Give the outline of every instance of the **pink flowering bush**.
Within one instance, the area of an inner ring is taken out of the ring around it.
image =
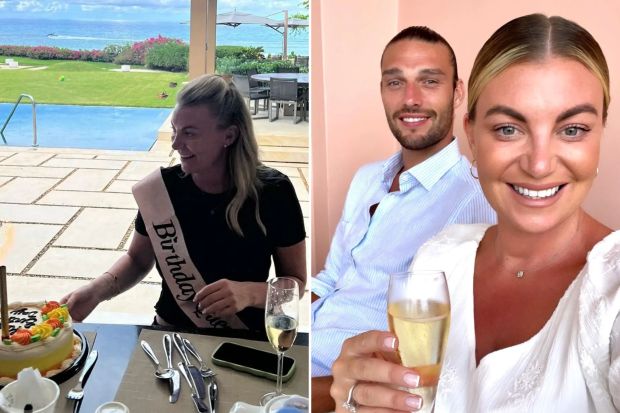
[[[75,60],[99,62],[113,62],[117,64],[126,64],[145,65],[148,52],[156,45],[171,43],[181,45],[185,45],[181,40],[168,38],[159,35],[131,45],[111,45],[107,46],[102,50],[74,50],[63,48],[44,46],[24,46],[0,45],[0,56],[6,56],[25,57],[44,60]]]
[[[157,37],[153,37],[140,42],[136,42],[130,47],[122,51],[114,60],[114,64],[123,64],[146,65],[146,57],[149,51],[156,45],[160,45],[168,43],[183,44],[182,40],[169,38],[158,35]]]
[[[25,57],[43,60],[76,60],[100,62],[112,62],[114,57],[100,50],[72,50],[64,48],[45,46],[22,46],[0,45],[0,56],[8,56]]]

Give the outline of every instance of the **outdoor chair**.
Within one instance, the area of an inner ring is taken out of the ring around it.
[[[294,108],[293,119],[294,123],[299,123],[305,116],[306,105],[303,93],[300,92],[298,86],[297,79],[286,79],[270,78],[270,94],[268,114],[270,121],[273,121],[279,117],[280,105],[284,106],[286,104],[294,104]],[[297,113],[298,105],[302,112],[302,117],[297,120]],[[274,102],[276,105],[276,112],[274,118],[271,114]]]
[[[248,99],[248,105],[251,109],[251,102],[254,101],[254,109],[253,114],[256,115],[258,111],[258,101],[263,100],[267,101],[270,95],[269,91],[259,88],[251,88],[250,85],[249,76],[245,75],[233,74],[233,82],[243,97]]]
[[[309,56],[296,56],[295,59],[295,63],[294,61],[295,66],[302,67],[309,67]]]
[[[277,67],[276,69],[277,73],[299,73],[299,67]]]
[[[247,69],[246,73],[249,79],[250,84],[250,88],[251,90],[260,91],[269,91],[270,89],[268,83],[269,82],[261,81],[252,78],[252,75],[258,74],[258,71],[255,69]]]

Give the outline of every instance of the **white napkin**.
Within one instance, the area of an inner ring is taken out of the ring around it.
[[[284,413],[307,413],[309,408],[309,403],[308,398],[297,395],[281,395],[270,400],[264,407],[252,405],[242,402],[236,402],[228,413],[263,413],[267,412]]]
[[[7,412],[18,412],[23,413],[25,405],[30,403],[33,407],[33,411],[43,408],[50,402],[49,388],[44,385],[44,382],[38,369],[33,369],[29,367],[24,369],[18,373],[17,380],[11,383],[4,388],[0,394],[0,408]]]
[[[2,393],[0,391],[0,412],[4,413],[7,412],[8,401],[6,399]]]

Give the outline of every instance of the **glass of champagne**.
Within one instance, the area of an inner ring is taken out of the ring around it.
[[[450,304],[447,284],[444,273],[440,271],[419,271],[415,270],[391,275],[388,290],[388,321],[391,332],[397,336],[399,343],[398,355],[403,366],[415,368],[420,375],[420,387],[407,390],[422,397],[424,406],[418,412],[432,412],[449,330],[450,320]]]
[[[265,325],[268,338],[278,355],[277,378],[276,391],[265,394],[262,398],[260,402],[263,406],[269,401],[275,397],[282,395],[282,379],[283,361],[284,353],[292,346],[297,334],[297,330],[299,313],[299,285],[295,279],[283,277],[277,277],[268,281],[268,285],[265,310]]]

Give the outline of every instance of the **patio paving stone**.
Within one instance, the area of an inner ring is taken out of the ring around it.
[[[116,170],[104,169],[78,169],[55,188],[59,190],[101,191],[105,188],[118,172]]]
[[[125,153],[119,154],[107,154],[97,155],[95,159],[102,160],[114,160],[137,161],[158,162],[162,162],[166,163],[170,161],[171,157],[166,154],[155,154],[150,151],[148,152]],[[170,147],[167,148],[170,150]]]
[[[38,204],[74,206],[84,206],[110,208],[137,209],[137,205],[132,195],[130,194],[115,193],[93,192],[65,191],[53,190],[38,201]]]
[[[300,201],[301,211],[302,209],[302,215],[305,217],[310,217],[310,202],[308,201]]]
[[[162,162],[131,161],[129,164],[118,177],[119,179],[132,180],[139,180],[143,178],[161,166],[169,166],[171,161],[167,160],[168,161]]]
[[[0,162],[0,164],[4,165],[25,166],[37,166],[41,164],[54,156],[54,154],[33,152],[25,152],[23,153],[18,153]]]
[[[44,205],[31,205],[3,203],[0,208],[0,221],[31,223],[65,224],[78,212],[79,207],[50,206]]]
[[[92,159],[96,158],[94,154],[87,154],[67,153],[61,153],[56,155],[56,158],[69,159]]]
[[[127,240],[124,245],[122,245],[120,249],[127,251],[132,240],[135,234],[135,229],[132,229],[132,230]]]
[[[269,135],[261,135],[257,137],[258,144],[262,147],[266,146],[285,147],[299,147],[308,148],[308,136],[291,136]]]
[[[35,275],[60,276],[67,277],[75,277],[91,279],[97,277],[110,268],[110,266],[124,253],[120,251],[72,248],[66,248],[50,247],[38,260],[34,266],[26,274]]]
[[[300,176],[300,172],[298,168],[287,167],[283,166],[279,166],[274,168],[291,178],[294,177],[298,177]]]
[[[27,266],[52,239],[61,229],[62,225],[27,224],[13,223],[14,235],[13,242],[7,249],[7,253],[5,258],[7,273],[21,273]]]
[[[28,204],[33,202],[59,182],[59,179],[45,178],[31,178],[19,177],[11,181],[0,187],[0,202],[24,203]]]
[[[105,192],[129,193],[131,193],[131,189],[134,184],[139,181],[135,180],[123,180],[115,179],[105,190]]]
[[[53,158],[43,164],[43,166],[52,166],[67,167],[91,169],[114,169],[119,170],[125,166],[127,162],[126,161],[112,160],[84,159],[59,159]]]
[[[51,167],[35,167],[13,166],[4,166],[0,165],[0,176],[23,177],[57,178],[63,178],[73,172],[75,168]]]
[[[102,208],[86,208],[81,211],[77,217],[54,243],[54,246],[67,246],[92,248],[117,249],[125,236],[135,216],[135,212],[131,210],[112,209]]]
[[[297,196],[300,201],[308,201],[309,199],[309,194],[307,189],[304,183],[301,178],[293,177],[289,177],[295,189]]]
[[[13,178],[9,177],[4,177],[0,176],[0,186],[1,186],[5,183],[11,180]]]
[[[26,273],[29,275],[35,275],[61,277],[71,277],[88,280],[95,278],[107,271],[126,251],[75,248],[57,247],[50,247],[38,260],[36,264]],[[142,281],[159,282],[160,278],[154,266],[153,268],[145,277]]]
[[[298,168],[307,167],[307,163],[299,162],[292,162],[270,161],[263,161],[263,163],[270,167],[278,169],[278,167],[285,167]]]
[[[302,176],[304,178],[305,182],[310,182],[310,173],[309,168],[299,168]]]
[[[266,161],[291,162],[308,163],[308,152],[307,148],[300,148],[278,147],[260,147],[260,159]]]
[[[304,224],[307,238],[311,238],[311,222],[310,217],[304,217]],[[307,263],[308,263],[312,262],[308,260]],[[308,245],[307,248],[309,248]]]

